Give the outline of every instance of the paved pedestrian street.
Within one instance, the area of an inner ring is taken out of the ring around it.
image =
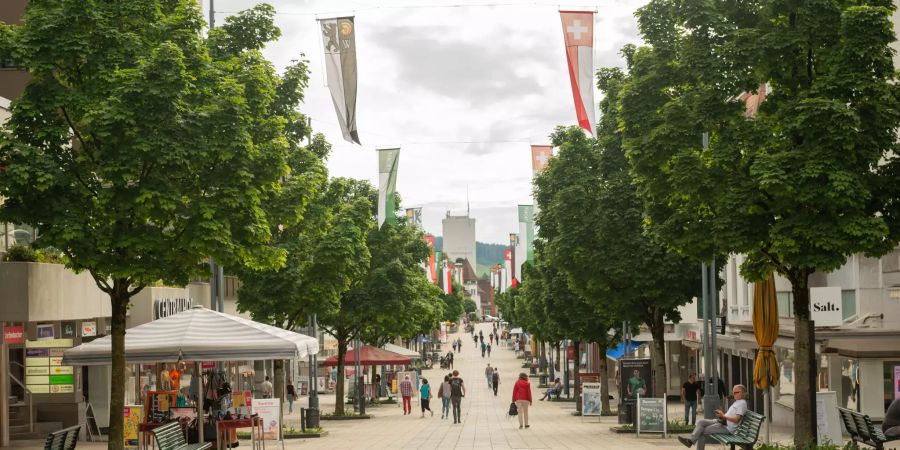
[[[366,408],[373,418],[368,420],[336,421],[321,421],[327,435],[321,438],[285,440],[285,449],[493,449],[591,449],[642,450],[683,448],[674,435],[664,440],[658,436],[637,437],[632,434],[614,434],[609,429],[616,424],[616,417],[574,417],[575,402],[558,402],[538,401],[541,395],[536,378],[530,378],[534,403],[529,410],[530,429],[519,429],[516,417],[506,418],[513,384],[518,374],[524,370],[512,351],[497,345],[489,358],[483,357],[468,334],[456,334],[449,338],[462,337],[463,349],[457,354],[454,363],[465,383],[468,392],[462,403],[462,424],[454,425],[451,418],[441,421],[441,401],[434,399],[431,406],[436,415],[421,417],[418,403],[413,400],[413,414],[404,417],[400,405],[382,405]],[[500,388],[496,397],[488,387],[484,372],[487,363],[499,368],[501,376]],[[437,392],[437,384],[448,371],[438,368],[424,371],[422,375],[434,384],[433,393]],[[293,414],[286,416],[286,424],[299,429],[299,409],[307,403],[306,397],[295,403]],[[321,394],[320,405],[323,412],[333,411],[334,394]],[[13,446],[29,450],[42,448],[42,441],[13,441]],[[84,443],[78,445],[79,450],[100,450],[106,448],[106,442]],[[788,429],[782,429],[772,433],[776,441],[789,442]],[[670,417],[678,417],[681,404],[669,407]],[[482,324],[476,327],[488,335],[488,325]],[[267,449],[281,448],[271,441],[266,444]],[[248,441],[241,441],[241,448],[250,446]]]

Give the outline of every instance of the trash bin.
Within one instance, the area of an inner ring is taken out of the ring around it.
[[[618,424],[633,424],[634,420],[634,416],[633,411],[634,405],[620,403],[618,406]]]
[[[546,374],[541,374],[539,380],[539,385],[542,386],[546,386],[548,382],[548,375]]]
[[[306,428],[320,428],[320,417],[318,408],[306,408]]]

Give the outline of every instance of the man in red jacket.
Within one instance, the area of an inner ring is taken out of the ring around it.
[[[512,401],[516,404],[518,411],[519,428],[529,428],[528,419],[528,407],[532,404],[531,388],[528,376],[524,373],[520,373],[518,379],[514,385],[512,395]]]

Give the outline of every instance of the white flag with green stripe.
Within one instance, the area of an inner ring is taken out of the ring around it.
[[[395,197],[397,174],[400,148],[393,148],[391,149],[378,149],[379,161],[379,186],[378,209],[378,223],[380,228],[386,219],[390,223],[396,223],[396,202]]]

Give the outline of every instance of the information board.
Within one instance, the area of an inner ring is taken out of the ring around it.
[[[124,417],[124,446],[127,448],[138,448],[138,436],[139,426],[143,417],[143,407],[139,405],[128,405],[124,407],[123,415]]]
[[[253,413],[258,415],[262,421],[263,429],[263,440],[280,440],[280,432],[281,428],[280,417],[280,399],[276,398],[255,398],[252,405]]]
[[[644,398],[639,396],[637,399],[637,412],[638,416],[637,425],[637,433],[638,437],[642,433],[662,433],[664,438],[667,437],[667,419],[666,400],[663,398]]]
[[[25,358],[26,365],[25,370],[26,385],[31,392],[37,394],[66,394],[74,392],[75,376],[73,366],[63,365],[63,351],[72,344],[72,339],[52,339],[40,341],[26,341]]]
[[[602,411],[601,383],[590,383],[586,382],[582,384],[582,416],[600,416]]]

